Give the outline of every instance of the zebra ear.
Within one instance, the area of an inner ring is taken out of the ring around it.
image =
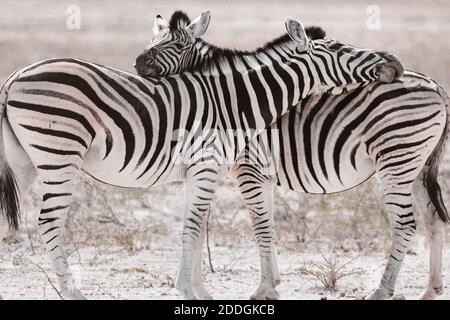
[[[309,41],[310,41],[302,24],[302,23],[292,18],[287,17],[289,18],[286,18],[285,25],[288,33],[291,38],[298,43],[299,48],[302,52],[307,50],[309,45]]]
[[[192,39],[194,39],[202,36],[206,31],[209,25],[211,16],[209,10],[207,10],[204,12],[198,17],[188,26],[185,29]]]
[[[164,30],[168,28],[168,24],[166,20],[159,14],[158,14],[155,19],[154,24],[153,33],[155,36],[162,32]]]

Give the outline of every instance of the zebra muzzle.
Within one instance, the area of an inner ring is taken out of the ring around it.
[[[404,72],[404,68],[402,64],[398,58],[394,55],[389,53],[384,53],[383,51],[382,56],[385,61],[379,64],[376,69],[376,73],[379,81],[387,83],[391,83],[396,79],[402,76]]]

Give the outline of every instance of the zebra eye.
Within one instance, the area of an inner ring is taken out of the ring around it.
[[[146,64],[149,65],[153,64],[155,61],[154,57],[153,56],[153,55],[148,54],[146,58],[147,58],[147,60]]]

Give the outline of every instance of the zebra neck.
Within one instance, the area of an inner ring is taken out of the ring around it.
[[[221,102],[218,109],[238,113],[241,120],[240,124],[236,124],[237,129],[263,129],[269,126],[285,113],[302,98],[306,97],[305,85],[310,88],[310,81],[304,82],[309,73],[306,65],[302,67],[300,62],[292,58],[292,53],[296,45],[293,41],[285,41],[279,44],[267,48],[263,48],[250,52],[228,50],[216,47],[204,41],[197,41],[196,46],[196,60],[189,71],[199,73],[210,78],[210,82],[221,86],[216,90],[221,90],[230,97],[228,101]]]

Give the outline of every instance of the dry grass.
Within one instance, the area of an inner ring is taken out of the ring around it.
[[[74,206],[72,206],[66,225],[68,243],[77,243],[81,246],[91,246],[102,247],[117,246],[121,247],[130,253],[151,248],[152,238],[153,234],[163,235],[167,235],[168,231],[166,224],[162,221],[157,221],[148,217],[137,219],[133,213],[133,209],[142,209],[146,204],[145,195],[143,190],[135,190],[135,192],[126,191],[118,188],[111,192],[111,188],[86,178],[78,182],[77,192]],[[85,201],[86,197],[90,201]]]

